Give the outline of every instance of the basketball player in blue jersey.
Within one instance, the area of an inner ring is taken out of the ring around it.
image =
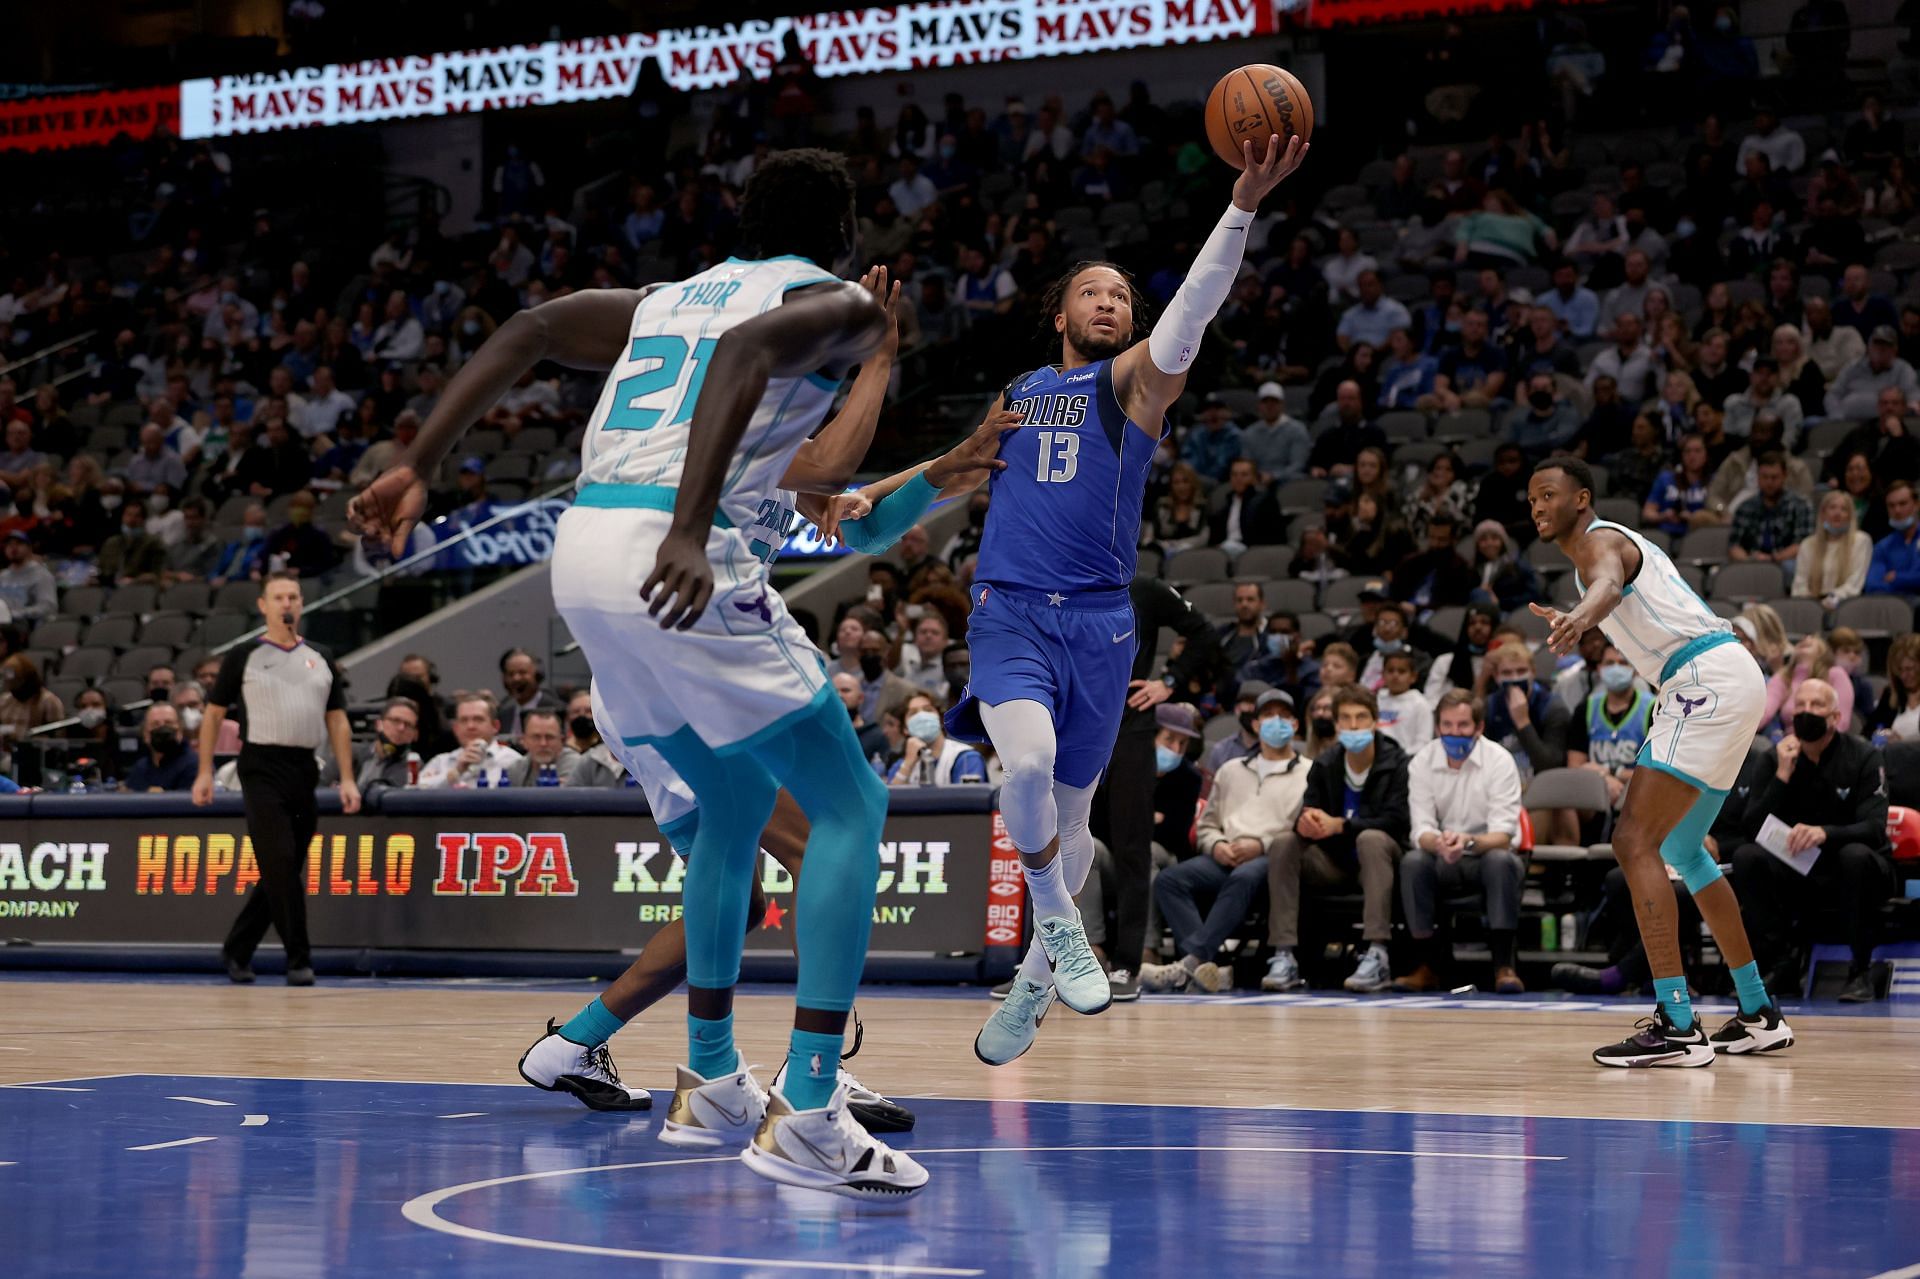
[[[1711,1065],[1717,1052],[1738,1054],[1784,1050],[1794,1038],[1759,976],[1734,892],[1705,846],[1707,834],[1745,760],[1764,712],[1765,686],[1759,670],[1730,629],[1682,579],[1665,553],[1634,531],[1594,516],[1591,470],[1576,457],[1553,457],[1538,463],[1529,482],[1530,512],[1542,539],[1559,547],[1573,561],[1580,603],[1565,612],[1534,603],[1530,608],[1550,623],[1548,645],[1562,657],[1574,651],[1582,634],[1596,626],[1657,691],[1654,719],[1637,757],[1613,836],[1613,847],[1629,886],[1659,1001],[1655,1016],[1641,1021],[1632,1037],[1594,1052],[1598,1064],[1623,1067]],[[1663,860],[1689,889],[1734,977],[1741,1011],[1710,1037],[1696,1020],[1689,998],[1676,922],[1677,912]]]
[[[978,559],[968,634],[973,674],[964,696],[947,715],[948,733],[963,741],[990,739],[1007,772],[1000,801],[1007,832],[1021,856],[1035,916],[1035,936],[1010,993],[975,1040],[975,1055],[990,1065],[1006,1064],[1026,1051],[1054,997],[1083,1015],[1102,1012],[1111,1001],[1111,986],[1091,950],[1073,900],[1093,861],[1088,823],[1095,787],[1111,754],[1125,705],[1137,638],[1127,587],[1134,576],[1145,481],[1155,450],[1169,430],[1164,414],[1181,394],[1203,333],[1230,293],[1259,202],[1304,160],[1306,144],[1270,137],[1259,155],[1249,141],[1229,206],[1145,344],[1134,345],[1143,310],[1130,277],[1110,263],[1079,263],[1049,293],[1047,310],[1062,341],[1062,363],[1014,379],[999,404],[1021,413],[1021,429],[1003,442]]]
[[[926,1184],[924,1168],[872,1138],[852,1119],[838,1069],[845,1026],[866,953],[886,801],[819,660],[743,536],[831,406],[838,381],[882,343],[887,317],[869,293],[838,278],[855,253],[854,184],[840,156],[808,148],[775,154],[754,173],[740,206],[740,234],[747,254],[651,292],[592,289],[512,316],[449,384],[411,449],[352,505],[357,527],[402,545],[427,504],[423,480],[473,420],[540,360],[611,371],[587,428],[579,492],[559,523],[551,571],[556,605],[591,663],[603,718],[623,745],[655,748],[701,801],[682,897],[687,945],[689,1054],[661,1135],[677,1144],[717,1148],[748,1142],[741,1158],[764,1177],[859,1198],[899,1199]],[[784,785],[811,824],[795,907],[803,918],[796,1013],[782,1092],[768,1096],[734,1048],[731,1013],[761,832]],[[840,493],[852,467],[810,480],[819,493]]]

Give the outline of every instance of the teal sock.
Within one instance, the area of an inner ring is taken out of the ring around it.
[[[609,1010],[597,996],[560,1028],[560,1035],[570,1041],[588,1047],[597,1047],[607,1042],[625,1023]]]
[[[1749,962],[1732,970],[1740,1007],[1743,1014],[1750,1016],[1757,1014],[1770,1005],[1771,1001],[1758,970],[1756,961]]]
[[[1691,1029],[1694,1019],[1685,976],[1669,978],[1656,978],[1653,983],[1659,1003],[1677,1030],[1684,1031]]]
[[[724,1018],[709,1020],[688,1015],[687,1020],[689,1039],[689,1069],[709,1080],[732,1074],[740,1067],[733,1035],[733,1015],[729,1012]]]
[[[844,1038],[842,1034],[823,1034],[795,1029],[791,1035],[787,1066],[781,1091],[795,1110],[811,1110],[827,1106],[837,1082],[839,1058]]]

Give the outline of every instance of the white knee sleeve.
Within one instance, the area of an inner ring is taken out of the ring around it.
[[[1098,782],[1079,788],[1055,782],[1053,791],[1066,884],[1070,892],[1078,894],[1084,886],[1093,864],[1096,849],[1088,824]]]
[[[979,708],[982,722],[1007,774],[1001,793],[1001,811],[1010,840],[1023,853],[1040,853],[1060,830],[1052,777],[1057,747],[1051,713],[1037,701],[1015,700],[994,707],[981,702]]]

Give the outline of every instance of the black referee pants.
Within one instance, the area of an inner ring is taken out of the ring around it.
[[[318,783],[318,766],[312,751],[299,748],[246,745],[238,758],[238,775],[259,877],[233,924],[222,948],[227,957],[243,964],[249,961],[271,924],[285,947],[287,969],[311,967],[305,900],[304,861],[318,822],[315,791]]]
[[[1115,929],[1106,949],[1111,965],[1138,973],[1145,945],[1151,896],[1154,793],[1156,783],[1154,734],[1150,731],[1123,731],[1118,736],[1105,779],[1108,843],[1115,870]]]

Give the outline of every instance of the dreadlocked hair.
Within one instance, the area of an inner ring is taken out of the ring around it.
[[[1047,288],[1041,299],[1041,321],[1048,337],[1055,337],[1052,328],[1053,318],[1063,310],[1067,291],[1077,277],[1088,269],[1105,268],[1121,276],[1128,290],[1131,314],[1132,336],[1135,340],[1144,336],[1150,327],[1150,303],[1131,272],[1117,263],[1106,260],[1083,260],[1076,263]]]
[[[817,148],[799,148],[772,153],[751,175],[740,205],[740,246],[757,259],[791,254],[807,258],[828,269],[846,252],[852,236],[848,221],[855,193],[854,181],[842,155]]]

